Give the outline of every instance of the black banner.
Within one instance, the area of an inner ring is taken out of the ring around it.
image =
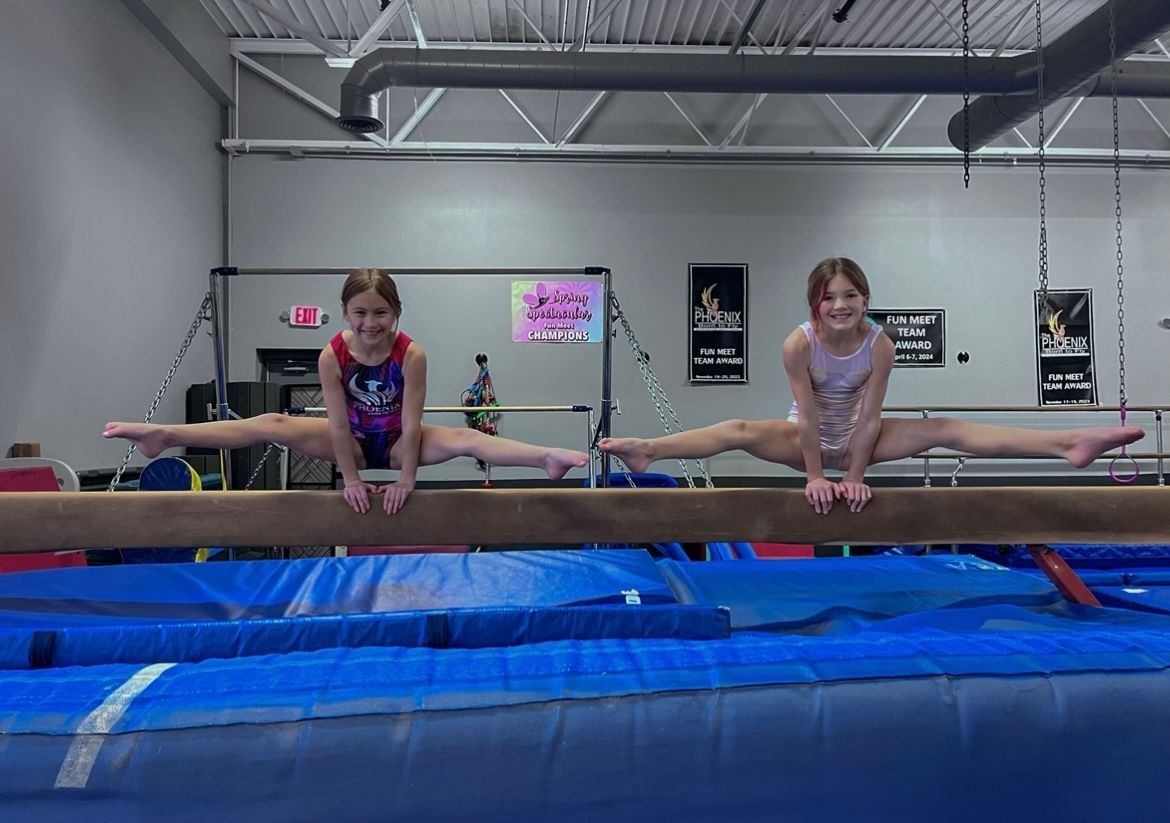
[[[1043,300],[1039,291],[1035,292],[1035,312],[1037,343],[1037,369],[1039,406],[1063,406],[1096,405],[1097,401],[1092,332],[1092,289],[1075,290],[1049,290]]]
[[[894,342],[896,352],[895,367],[945,367],[945,311],[941,309],[869,309],[868,317],[883,328],[883,332]]]
[[[715,383],[748,383],[747,332],[748,328],[747,299],[747,264],[691,264],[689,268],[689,380],[692,384]]]

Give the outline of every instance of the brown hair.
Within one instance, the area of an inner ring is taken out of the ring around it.
[[[387,302],[396,316],[401,318],[402,306],[395,281],[384,271],[376,268],[360,268],[350,272],[341,292],[341,301],[344,308],[354,297],[367,291],[372,290]]]
[[[850,258],[836,257],[823,260],[814,267],[808,278],[807,298],[812,321],[815,326],[819,324],[818,307],[832,279],[839,275],[845,276],[850,282],[864,297],[868,305],[870,298],[870,289],[867,278],[860,266]]]

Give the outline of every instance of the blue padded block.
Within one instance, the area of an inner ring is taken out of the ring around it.
[[[1061,596],[1046,579],[1019,573],[968,555],[945,555],[925,557],[873,557],[740,561],[732,563],[683,564],[663,560],[657,564],[682,603],[730,606],[734,629],[821,629],[842,628],[849,619],[881,619],[917,611],[999,603],[1044,606],[1060,602]]]
[[[1170,586],[1170,570],[1137,568],[1125,570],[1125,584],[1130,585],[1153,586]]]
[[[672,592],[646,551],[523,551],[467,554],[427,554],[257,562],[94,567],[0,575],[0,627],[60,627],[68,625],[115,625],[177,621],[266,619],[310,615],[351,614],[499,606],[548,606],[626,603],[626,591],[636,591],[643,604],[676,602]]]
[[[1170,615],[1170,587],[1162,585],[1147,585],[1132,583],[1124,586],[1093,587],[1092,591],[1103,606],[1136,610],[1140,612],[1165,615]]]
[[[465,648],[501,647],[562,640],[632,638],[721,639],[730,636],[730,618],[726,609],[675,605],[570,606],[553,608],[491,608],[362,615],[344,615],[228,621],[37,629],[0,629],[0,669],[90,666],[119,663],[197,662],[208,659],[283,654],[338,648],[401,646],[406,647]]]
[[[1054,544],[1050,547],[1055,549],[1070,566],[1076,569],[1113,569],[1138,566],[1147,567],[1170,567],[1170,546],[1164,545],[1059,544]],[[1026,547],[1021,545],[1001,546],[975,545],[963,545],[961,549],[1006,566],[1027,568],[1035,566]]]

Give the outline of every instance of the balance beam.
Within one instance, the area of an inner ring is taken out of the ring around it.
[[[488,544],[541,545],[569,543],[767,541],[825,544],[972,543],[1170,543],[1170,489],[1154,487],[1000,488],[877,489],[866,511],[854,515],[839,501],[829,515],[815,515],[799,489],[446,490],[413,492],[402,512],[389,517],[378,507],[381,498],[371,498],[374,508],[363,516],[352,511],[338,492],[304,492],[0,493],[0,553],[118,547]]]

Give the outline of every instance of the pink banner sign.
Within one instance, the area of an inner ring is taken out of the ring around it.
[[[601,283],[596,281],[514,281],[512,283],[512,341],[522,343],[592,343],[601,341],[602,327]]]

